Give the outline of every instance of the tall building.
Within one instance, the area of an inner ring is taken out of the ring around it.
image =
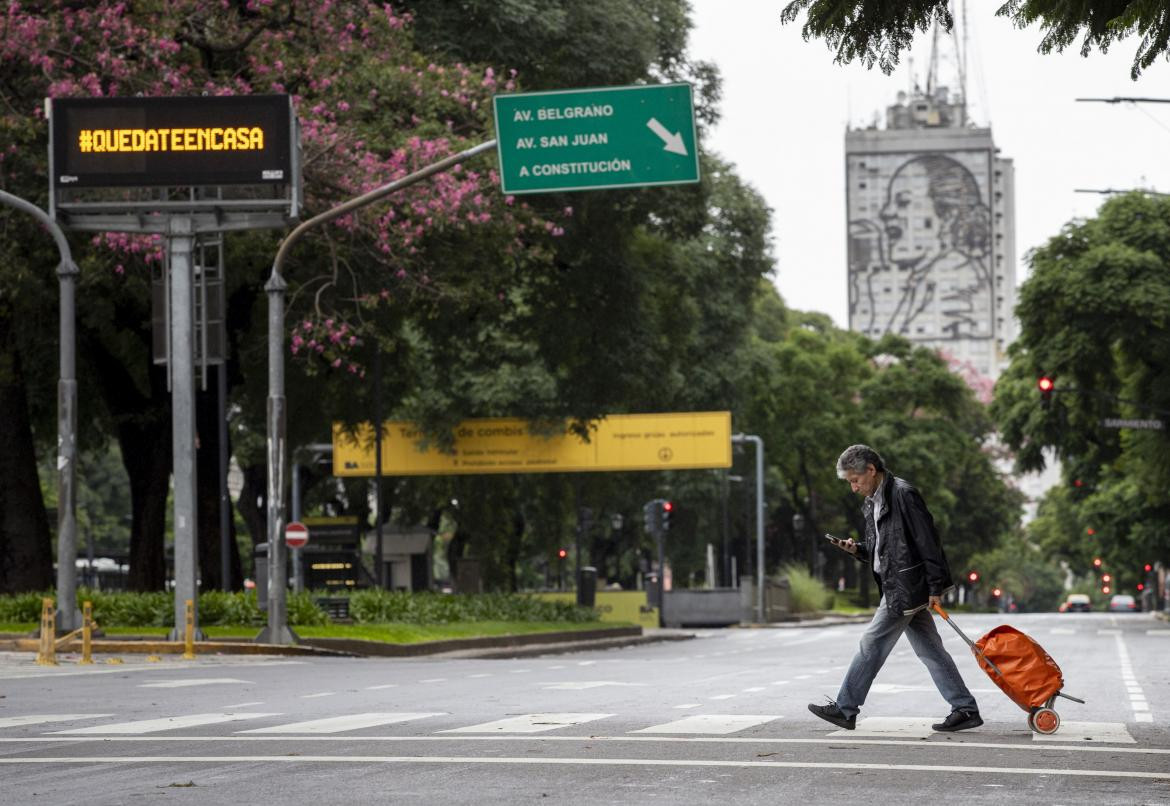
[[[877,338],[888,332],[900,333],[911,341],[939,349],[993,380],[1006,364],[1005,352],[1015,335],[1013,316],[1015,283],[1014,182],[1012,160],[999,157],[990,130],[968,124],[965,99],[940,86],[927,92],[899,93],[896,103],[887,109],[885,128],[849,129],[846,134],[848,238],[849,328]]]

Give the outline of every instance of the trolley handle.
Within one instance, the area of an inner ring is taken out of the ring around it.
[[[1002,678],[1004,676],[1002,672],[984,653],[955,623],[945,611],[940,604],[935,604],[933,607],[942,617],[959,635],[969,646],[976,655]]]

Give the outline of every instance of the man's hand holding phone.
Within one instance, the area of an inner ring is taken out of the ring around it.
[[[857,549],[857,545],[852,538],[844,539],[838,538],[830,534],[826,534],[823,536],[838,548],[850,554],[856,554]]]

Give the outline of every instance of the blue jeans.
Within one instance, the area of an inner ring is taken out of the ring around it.
[[[871,622],[861,639],[859,649],[848,670],[837,697],[837,705],[847,718],[855,716],[863,705],[871,685],[900,636],[905,632],[915,653],[927,668],[942,697],[955,709],[977,710],[976,701],[964,683],[953,660],[944,647],[929,609],[920,610],[912,615],[893,615],[886,607],[883,597]]]

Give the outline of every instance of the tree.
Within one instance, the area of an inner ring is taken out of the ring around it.
[[[1094,219],[1070,222],[1059,235],[1031,254],[1032,271],[1019,292],[1020,337],[1011,350],[1011,364],[997,387],[992,412],[1023,470],[1043,467],[1046,447],[1055,450],[1067,479],[1060,509],[1079,528],[1063,533],[1061,554],[1080,564],[1088,554],[1103,551],[1117,564],[1139,564],[1170,549],[1170,539],[1162,526],[1170,512],[1170,497],[1166,492],[1170,477],[1170,438],[1165,430],[1134,430],[1105,427],[1110,418],[1170,418],[1170,340],[1166,339],[1170,302],[1170,281],[1164,269],[1170,261],[1170,199],[1134,192],[1105,202]],[[1056,380],[1051,402],[1043,406],[1035,383],[1042,374]],[[1096,530],[1091,542],[1084,529]],[[1081,482],[1075,496],[1073,480]]]
[[[907,0],[892,3],[875,0],[851,0],[843,3],[830,0],[795,0],[784,7],[781,17],[783,23],[795,22],[802,11],[807,11],[807,19],[801,31],[805,39],[822,38],[834,52],[838,63],[848,63],[857,58],[869,68],[876,64],[887,74],[895,68],[902,52],[910,47],[917,32],[925,32],[937,23],[948,32],[954,26],[949,0]],[[1009,19],[1020,29],[1037,23],[1045,31],[1038,48],[1040,53],[1061,52],[1082,36],[1080,54],[1087,56],[1095,50],[1106,51],[1117,42],[1135,35],[1140,37],[1131,70],[1131,78],[1135,79],[1161,57],[1165,59],[1170,38],[1170,7],[1164,2],[1145,2],[1141,0],[1110,0],[1106,2],[1075,2],[1071,0],[1007,0],[995,14]]]

